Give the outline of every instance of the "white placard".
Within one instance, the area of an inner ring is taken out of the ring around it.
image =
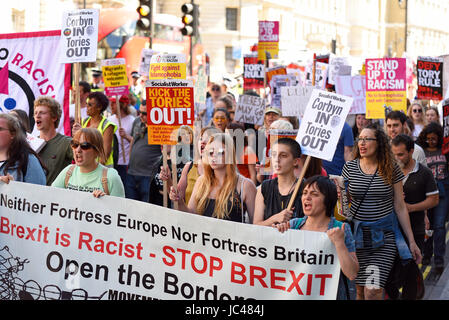
[[[151,49],[145,48],[143,48],[141,54],[141,59],[139,69],[139,74],[144,76],[148,76],[150,67],[151,57],[157,53],[157,51]]]
[[[237,122],[248,123],[258,125],[263,125],[264,111],[265,104],[263,99],[257,96],[247,95],[240,95],[238,103],[236,109],[234,119]]]
[[[63,63],[88,62],[95,62],[97,55],[98,32],[99,16],[99,9],[81,9],[79,10],[69,11],[63,12],[61,32],[61,51],[60,62]]]
[[[346,118],[353,101],[353,98],[325,91],[314,89],[312,93],[304,114],[296,139],[300,145],[304,154],[325,160],[332,161]]]
[[[326,85],[328,70],[328,64],[320,62],[316,62],[315,75],[315,86],[316,88],[325,89]],[[307,77],[305,83],[310,86],[312,85],[312,81],[313,65],[309,65],[307,68]]]
[[[282,87],[281,90],[282,116],[295,116],[299,118],[303,117],[305,109],[307,105],[314,87],[310,86],[300,87],[302,86],[291,86],[287,87]]]
[[[330,54],[329,63],[328,78],[327,82],[334,85],[335,83],[335,77],[340,74],[340,67],[343,66],[348,66],[349,63],[348,58],[344,57],[339,57],[333,54]],[[343,69],[347,69],[347,67],[343,67]]]
[[[354,100],[350,110],[349,114],[366,114],[366,76],[362,75],[355,76],[336,76],[335,87],[336,93],[347,96],[352,97]]]

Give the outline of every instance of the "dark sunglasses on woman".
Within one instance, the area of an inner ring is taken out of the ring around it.
[[[73,149],[77,149],[79,145],[80,146],[82,150],[89,150],[90,148],[94,148],[94,147],[91,143],[87,142],[84,142],[80,143],[72,140],[71,142],[71,146]]]

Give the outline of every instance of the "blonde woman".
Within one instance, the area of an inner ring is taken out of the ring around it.
[[[187,206],[175,188],[171,187],[169,196],[172,201],[178,201],[179,206],[179,210],[211,217],[238,222],[245,222],[245,210],[248,214],[250,223],[252,223],[254,211],[254,204],[256,188],[253,182],[247,178],[237,174],[236,165],[235,152],[232,139],[230,135],[223,133],[216,133],[210,137],[208,142],[204,150],[204,155],[202,159],[204,173],[197,180]]]
[[[106,156],[103,144],[103,138],[100,132],[94,128],[82,128],[76,132],[71,143],[75,164],[70,165],[63,169],[52,184],[52,186],[62,188],[93,193],[94,197],[100,197],[104,195],[110,195],[120,197],[125,197],[123,182],[115,169],[104,166],[100,162],[105,160]]]
[[[424,113],[424,109],[421,103],[416,101],[411,104],[411,105],[408,110],[407,114],[409,118],[413,121],[414,127],[412,134],[413,139],[416,140],[423,128],[427,125],[427,121]]]

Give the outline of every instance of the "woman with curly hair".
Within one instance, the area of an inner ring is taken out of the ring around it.
[[[444,257],[446,249],[445,236],[446,232],[445,223],[447,213],[449,206],[448,197],[449,199],[449,175],[447,157],[442,153],[443,135],[443,128],[437,122],[430,122],[421,132],[416,142],[424,149],[428,168],[431,169],[439,190],[439,204],[428,211],[428,216],[430,224],[430,228],[434,230],[433,236],[425,242],[423,258],[423,264],[429,264],[433,253],[434,255],[434,262],[437,273],[444,271]]]
[[[402,180],[404,176],[399,166],[394,160],[389,144],[387,136],[383,130],[375,124],[371,124],[362,130],[356,141],[354,152],[354,159],[345,163],[341,174],[348,183],[348,189],[352,204],[350,210],[354,224],[354,236],[356,243],[356,253],[360,266],[356,279],[357,299],[362,300],[382,299],[384,288],[398,251],[402,261],[414,258],[418,264],[421,259],[421,253],[414,240],[409,217],[403,197]],[[399,228],[399,223],[404,231],[409,243],[408,248]]]

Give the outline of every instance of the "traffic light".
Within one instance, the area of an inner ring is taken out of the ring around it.
[[[139,20],[137,21],[137,25],[139,29],[146,30],[151,30],[152,20],[151,15],[152,17],[153,4],[153,0],[139,0],[140,4],[138,8],[137,7],[137,11],[139,14]]]
[[[198,36],[199,16],[199,6],[196,4],[190,3],[186,3],[182,5],[181,10],[183,13],[182,21],[184,25],[184,26],[181,30],[182,34],[185,36]]]

